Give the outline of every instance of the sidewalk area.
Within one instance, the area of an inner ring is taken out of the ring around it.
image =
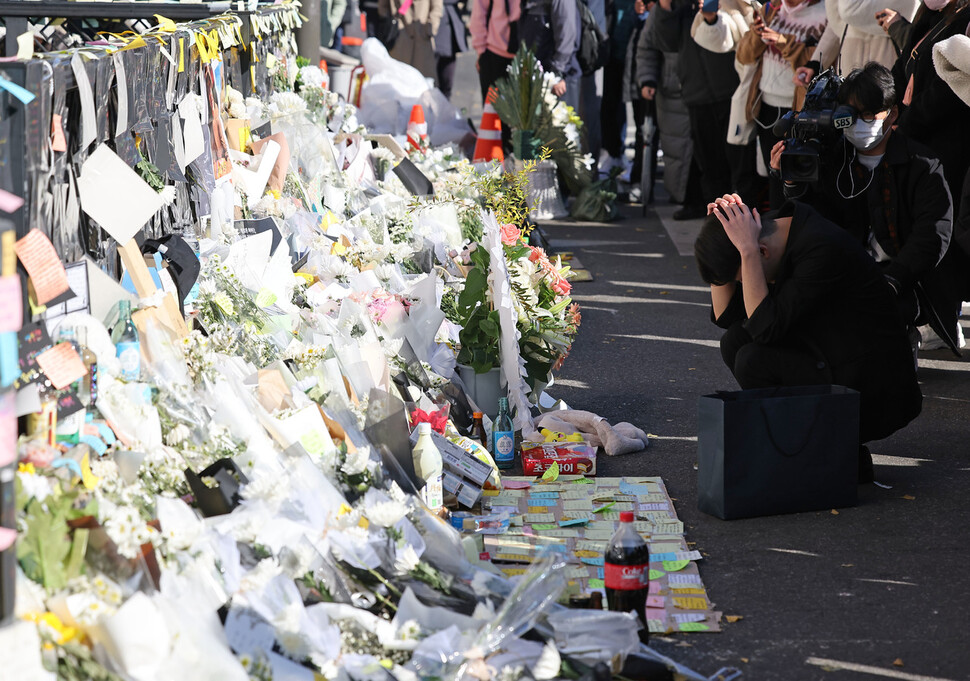
[[[610,224],[559,222],[542,225],[554,249],[573,252],[595,280],[574,284],[573,297],[581,306],[582,330],[550,393],[576,408],[594,411],[610,421],[628,420],[654,436],[647,451],[599,461],[599,476],[662,475],[685,527],[687,540],[705,556],[699,569],[716,608],[731,616],[720,634],[684,634],[654,640],[653,647],[706,675],[728,664],[743,669],[746,679],[795,681],[883,678],[936,681],[970,679],[970,648],[966,631],[970,603],[968,523],[970,519],[970,424],[970,351],[957,361],[948,350],[921,353],[919,376],[924,396],[923,412],[915,422],[888,439],[870,444],[879,484],[860,486],[860,504],[854,508],[727,522],[699,513],[696,503],[696,417],[698,396],[738,387],[721,360],[718,348],[720,330],[709,322],[709,290],[699,278],[691,251],[694,225],[658,219],[673,209],[663,202],[642,217],[640,206],[624,206],[622,219]]]

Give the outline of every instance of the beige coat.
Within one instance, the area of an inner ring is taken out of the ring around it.
[[[402,16],[398,10],[404,3],[400,0],[379,0],[378,11],[381,16],[395,16],[398,22],[400,33],[390,53],[391,57],[417,68],[424,76],[434,78],[435,72],[434,37],[438,30],[443,13],[443,0],[414,0],[406,12]]]
[[[826,28],[811,58],[820,62],[823,69],[833,65],[839,52],[839,45],[845,30],[845,39],[841,53],[841,72],[844,77],[856,68],[860,68],[870,61],[878,62],[891,69],[897,57],[891,39],[875,20],[875,14],[885,8],[893,9],[910,22],[920,4],[920,0],[826,0],[825,4],[828,21]]]

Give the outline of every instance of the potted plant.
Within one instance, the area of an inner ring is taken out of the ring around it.
[[[478,407],[490,415],[497,413],[498,399],[501,395],[501,378],[499,344],[501,334],[498,311],[493,308],[489,293],[488,277],[490,258],[486,248],[478,247],[469,253],[472,267],[467,274],[463,290],[459,293],[455,302],[454,313],[461,328],[459,335],[460,349],[457,358],[459,374],[468,394]]]

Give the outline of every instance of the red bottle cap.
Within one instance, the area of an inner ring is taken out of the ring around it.
[[[626,523],[632,523],[634,520],[634,513],[630,511],[620,512],[620,521]]]

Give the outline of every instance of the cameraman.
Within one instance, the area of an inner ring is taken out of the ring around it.
[[[701,276],[711,286],[713,322],[727,330],[720,342],[722,356],[743,389],[825,384],[840,384],[860,391],[860,443],[887,437],[919,415],[922,400],[905,331],[894,304],[892,291],[872,259],[850,235],[803,203],[789,202],[762,217],[750,210],[736,194],[724,196],[708,206],[709,213],[694,248]],[[872,481],[872,462],[867,448],[859,447],[859,482]]]
[[[785,197],[800,199],[813,205],[821,214],[849,231],[875,258],[895,292],[901,313],[908,324],[928,324],[953,347],[958,346],[956,317],[960,302],[949,260],[944,260],[952,234],[952,202],[941,164],[930,151],[892,128],[898,117],[895,86],[890,70],[872,61],[863,68],[852,71],[838,90],[838,103],[852,108],[855,120],[833,148],[821,150],[819,181],[813,185],[785,182]],[[771,153],[771,173],[781,174],[786,141],[777,143]]]

